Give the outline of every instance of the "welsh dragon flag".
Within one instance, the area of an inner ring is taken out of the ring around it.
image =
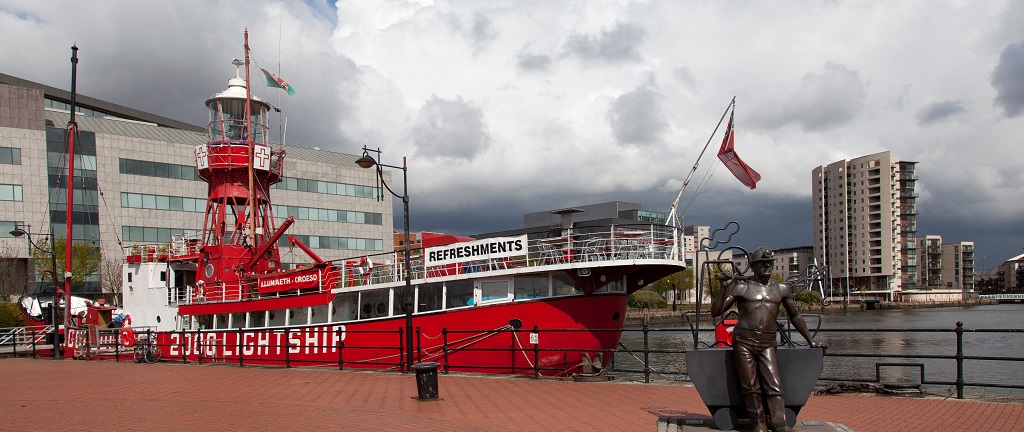
[[[268,71],[266,69],[260,68],[266,79],[266,83],[267,87],[280,88],[287,91],[288,95],[294,95],[295,91],[293,87],[289,84],[279,77]]]
[[[721,161],[737,179],[750,189],[755,189],[757,183],[762,177],[744,162],[734,150],[734,114],[730,114],[730,119],[718,156]]]

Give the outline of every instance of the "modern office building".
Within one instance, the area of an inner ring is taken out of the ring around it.
[[[75,170],[73,222],[73,241],[89,243],[102,252],[104,259],[122,261],[124,248],[139,244],[168,243],[177,235],[195,233],[202,229],[208,185],[197,178],[195,148],[208,142],[206,127],[191,125],[85,96],[78,96],[76,121],[81,132],[75,143]],[[69,119],[70,95],[67,91],[0,74],[0,244],[13,247],[29,267],[27,240],[10,235],[16,226],[25,228],[36,243],[51,236],[65,237],[67,157],[65,134]],[[286,151],[282,181],[272,187],[273,210],[278,226],[289,215],[297,220],[287,233],[298,238],[323,258],[329,260],[394,250],[392,197],[378,189],[375,170],[361,169],[354,163],[359,156],[294,146],[273,145]],[[289,266],[311,261],[302,251],[290,248],[285,235],[280,242],[282,262]],[[208,79],[211,96],[225,89],[225,78],[233,78],[228,73]],[[85,286],[74,288],[76,294],[100,294],[95,276]],[[202,100],[196,100],[194,109],[207,110]],[[384,171],[385,182],[391,182],[391,172]]]
[[[837,161],[825,166],[819,166],[812,171],[812,192],[814,256],[821,257],[830,270],[833,286],[868,296],[873,296],[888,300],[895,300],[901,290],[916,287],[916,175],[914,171],[915,162],[900,161],[898,157],[887,151],[852,159]]]

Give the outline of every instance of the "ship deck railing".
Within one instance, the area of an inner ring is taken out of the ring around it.
[[[462,277],[471,274],[475,277],[518,273],[524,270],[537,271],[632,264],[675,262],[682,265],[683,257],[680,231],[667,226],[655,224],[618,224],[612,225],[585,227],[574,230],[549,229],[527,233],[527,248],[523,254],[495,259],[478,259],[431,266],[424,265],[423,248],[410,249],[410,278],[415,283],[445,278]],[[365,255],[330,261],[326,268],[321,269],[321,284],[316,288],[294,292],[281,292],[263,296],[255,295],[256,287],[243,283],[205,287],[201,297],[197,297],[194,287],[178,287],[172,297],[179,304],[288,296],[330,291],[335,288],[367,289],[384,286],[404,284],[406,275],[403,248],[390,252]],[[169,243],[159,245],[131,246],[135,262],[164,261],[178,257],[195,255],[198,251],[197,239],[183,236]],[[445,246],[458,246],[454,243]]]
[[[468,260],[442,265],[424,266],[423,249],[415,248],[410,250],[410,276],[413,281],[463,276],[469,274],[480,277],[515,272],[519,269],[528,268],[533,271],[544,270],[537,267],[562,268],[573,268],[585,266],[620,265],[628,262],[637,263],[667,260],[678,262],[682,260],[680,236],[669,227],[654,225],[614,225],[603,229],[565,235],[555,235],[549,232],[528,234],[527,251],[521,255],[505,258]],[[361,256],[333,262],[340,268],[340,287],[352,287],[405,283],[404,250],[397,250],[389,253]],[[457,246],[457,243],[444,246]]]

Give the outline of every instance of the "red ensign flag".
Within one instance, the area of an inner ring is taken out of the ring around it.
[[[750,189],[756,189],[756,183],[762,178],[759,174],[745,163],[734,150],[734,130],[733,126],[734,120],[733,115],[730,115],[730,120],[719,152],[718,157],[734,176]]]

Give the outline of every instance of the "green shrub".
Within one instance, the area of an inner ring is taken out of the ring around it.
[[[808,289],[801,292],[797,294],[794,298],[795,301],[809,305],[818,305],[822,303],[822,299],[821,295],[817,292]]]
[[[666,299],[654,291],[643,289],[635,292],[629,295],[628,306],[630,307],[642,309],[647,308],[666,308],[668,305]]]
[[[24,326],[24,320],[23,315],[17,305],[13,303],[0,303],[0,328],[15,327]]]

